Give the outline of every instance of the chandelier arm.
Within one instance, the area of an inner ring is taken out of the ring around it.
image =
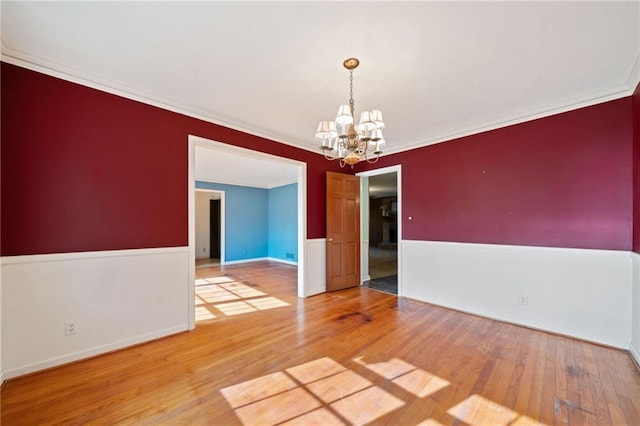
[[[332,161],[336,159],[338,157],[334,156],[331,156],[326,154],[326,151],[328,150],[323,150],[323,154],[324,158],[330,161]]]
[[[375,159],[371,160],[370,159],[366,159],[366,162],[370,164],[374,164],[378,161],[379,157],[379,156],[377,153]]]

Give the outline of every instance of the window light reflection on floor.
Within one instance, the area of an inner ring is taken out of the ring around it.
[[[449,382],[441,378],[402,360],[395,358],[388,361],[370,363],[366,363],[363,357],[357,357],[354,361],[399,386],[405,390],[420,398],[424,398],[445,388],[451,384]]]
[[[195,317],[196,321],[198,321],[217,318],[215,317],[217,316],[210,311],[210,310],[205,307],[201,306],[197,306],[196,308]]]
[[[195,297],[196,313],[196,321],[201,321],[215,318],[221,316],[232,316],[282,307],[290,304],[274,297],[263,297],[268,295],[267,294],[248,285],[235,281],[227,276],[223,276],[196,280],[196,293]]]
[[[222,389],[221,392],[243,424],[316,424],[331,425],[368,423],[393,411],[404,405],[403,401],[387,392],[360,375],[329,358],[325,357],[278,372]]]
[[[460,403],[450,408],[447,413],[469,425],[474,426],[492,425],[501,426],[543,426],[544,424],[524,415],[520,415],[516,412],[495,402],[476,394],[469,397]]]
[[[225,290],[237,295],[238,296],[244,298],[262,296],[266,295],[265,293],[243,284],[235,282],[231,282],[233,283],[219,284],[220,288],[221,287]]]

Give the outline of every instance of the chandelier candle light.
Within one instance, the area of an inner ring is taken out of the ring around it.
[[[321,121],[318,126],[315,138],[326,159],[331,160],[338,159],[342,168],[348,163],[352,168],[357,163],[363,160],[374,164],[378,159],[385,144],[381,130],[385,127],[380,110],[362,111],[360,118],[360,122],[356,127],[354,123],[353,70],[358,67],[360,61],[356,58],[348,58],[342,64],[350,72],[350,92],[349,105],[340,105],[335,121]]]

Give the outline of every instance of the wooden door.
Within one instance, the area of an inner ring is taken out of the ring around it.
[[[327,268],[326,272],[327,284],[327,291],[334,291],[360,285],[360,186],[359,177],[339,173],[327,172],[327,196],[326,200],[327,210],[327,244],[326,248]]]
[[[221,213],[221,204],[220,200],[210,200],[210,258],[215,259],[220,259],[221,245],[220,225]]]

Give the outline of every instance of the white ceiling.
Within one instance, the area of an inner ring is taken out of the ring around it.
[[[640,79],[640,2],[582,1],[540,2],[316,2],[2,2],[2,59],[10,62],[310,150],[317,149],[313,136],[318,120],[334,118],[338,105],[348,100],[349,74],[342,66],[343,59],[355,55],[362,63],[353,75],[356,110],[381,108],[386,122],[387,152],[396,152],[526,120],[630,95]]]
[[[282,159],[251,151],[206,140],[202,138],[191,136],[195,144],[195,180],[213,182],[270,189],[297,182],[298,176],[298,166],[291,161]]]

